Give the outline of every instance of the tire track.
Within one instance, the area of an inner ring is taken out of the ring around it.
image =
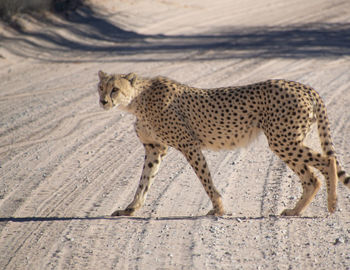
[[[49,141],[58,141],[63,139],[72,135],[84,126],[88,122],[92,120],[102,120],[110,117],[103,112],[94,112],[77,115],[68,115],[63,117],[52,125],[48,125],[37,131],[31,134],[28,138],[12,143],[5,144],[0,146],[0,154],[5,153],[14,149],[17,148],[43,143]]]
[[[261,216],[267,216],[274,215],[278,214],[278,207],[284,185],[284,177],[287,173],[287,169],[286,165],[275,156],[271,155],[269,162],[268,168],[266,173],[265,180],[263,187],[263,192],[261,200],[260,213]]]
[[[0,133],[1,138],[5,141],[6,137],[16,132],[21,133],[20,129],[24,130],[27,135],[27,128],[31,126],[37,127],[41,128],[42,124],[53,120],[51,112],[62,112],[62,114],[71,114],[75,112],[79,113],[79,109],[76,107],[72,110],[70,109],[73,105],[78,104],[82,104],[83,100],[90,99],[96,93],[91,93],[87,95],[86,93],[80,93],[77,97],[66,100],[63,98],[60,102],[54,103],[52,98],[49,104],[44,101],[45,107],[40,106],[44,110],[39,110],[28,117],[23,117],[23,115],[19,114],[21,116],[16,117],[16,121],[12,124],[15,124],[11,126],[11,121],[8,121],[7,125],[7,129]]]
[[[103,120],[107,118],[102,114],[89,113],[91,114],[81,115],[80,119],[76,119],[77,121],[63,123],[67,125],[52,138],[45,137],[42,139],[19,143],[18,145],[11,145],[11,147],[26,147],[26,156],[23,158],[23,152],[19,151],[12,159],[8,159],[7,162],[2,163],[3,170],[1,172],[2,184],[11,186],[11,184],[5,184],[8,183],[13,182],[13,172],[14,170],[21,174],[23,173],[28,180],[35,175],[40,179],[44,179],[50,175],[52,169],[51,165],[57,163],[61,163],[64,156],[67,151],[72,151],[71,145],[66,145],[67,149],[58,149],[53,152],[50,151],[50,148],[54,149],[55,145],[62,145],[63,141],[68,141],[70,136],[74,135],[80,129],[95,120]],[[29,162],[32,164],[27,167],[32,173],[27,172],[25,167],[19,165],[13,166],[17,163],[16,160],[26,160],[27,164]],[[16,189],[12,190],[12,192],[6,188],[2,189],[8,191],[1,195],[4,200],[8,196],[16,195]],[[46,163],[41,164],[41,156],[47,157]],[[23,181],[20,181],[19,186],[16,188],[23,186]],[[77,146],[72,145],[73,149],[77,149]],[[6,146],[5,149],[5,154],[6,152]]]
[[[44,96],[48,95],[57,94],[58,89],[59,90],[63,90],[68,91],[64,89],[70,88],[71,87],[67,85],[65,86],[56,87],[52,88],[49,88],[49,90],[42,90],[32,89],[32,91],[36,91],[34,92],[29,92],[31,89],[27,90],[27,86],[25,89],[22,89],[21,94],[13,94],[1,95],[0,98],[0,102],[2,102],[6,103],[6,102],[20,99],[24,98],[33,97]],[[78,89],[80,88],[77,88],[73,89],[69,89],[71,90],[69,91]],[[28,92],[25,92],[23,94],[23,90]]]
[[[62,149],[63,148],[55,148],[56,142],[50,142],[49,144],[37,145],[27,149],[28,156],[26,158],[28,162],[30,158],[33,164],[32,166],[28,165],[30,168],[30,173],[26,172],[26,167],[22,168],[18,171],[14,165],[13,161],[8,164],[4,164],[4,169],[1,177],[3,180],[1,184],[10,187],[3,189],[7,191],[3,196],[1,204],[4,209],[7,209],[6,205],[13,205],[8,213],[9,214],[16,210],[18,203],[21,204],[23,199],[21,199],[15,204],[13,200],[17,200],[17,194],[23,193],[20,198],[24,198],[42,181],[51,176],[55,169],[59,167],[65,159],[74,154],[78,148],[89,142],[93,138],[97,136],[103,130],[105,130],[104,122],[101,122],[94,126],[90,126],[90,135],[88,131],[80,140],[72,141]],[[11,176],[13,170],[15,170],[19,173],[26,173],[25,181],[20,180],[17,186],[13,184],[14,180]],[[48,158],[43,162],[34,158],[33,155],[47,155],[45,152],[49,146],[56,150],[49,153]],[[60,145],[62,141],[56,141]],[[87,119],[84,121],[88,121],[88,117]]]
[[[74,205],[67,204],[67,200],[71,199],[72,196],[76,198],[77,193],[76,190],[72,190],[72,184],[68,183],[63,188],[59,189],[58,193],[56,192],[54,197],[49,200],[43,200],[42,195],[44,195],[48,192],[44,191],[40,191],[40,187],[36,190],[39,190],[38,194],[32,194],[31,198],[36,201],[42,202],[42,206],[37,208],[29,199],[25,203],[30,205],[30,209],[26,208],[26,205],[22,206],[22,210],[17,210],[18,214],[20,212],[24,213],[29,211],[33,211],[34,207],[36,214],[46,216],[51,214],[44,210],[50,208],[51,211],[65,203],[64,209],[74,209]],[[22,234],[19,234],[18,241],[11,241],[11,246],[17,246],[16,254],[21,258],[21,254],[20,250],[25,250],[30,247],[30,243],[36,242],[33,239],[37,232],[39,227],[36,227],[35,223],[27,227],[27,229],[22,231]],[[53,235],[58,236],[57,231],[59,226],[53,226],[54,230]],[[82,190],[80,195],[84,197],[90,194],[85,194],[85,190]],[[8,264],[14,265],[18,262],[13,262],[9,261]],[[45,230],[46,234],[50,228],[46,228]],[[49,179],[54,177],[55,171]],[[41,183],[45,187],[47,183]],[[24,238],[23,233],[28,235]],[[62,229],[65,229],[65,226],[61,226]],[[57,199],[59,203],[54,203]],[[96,187],[92,189],[96,191]],[[6,245],[6,251],[8,248]],[[91,190],[89,193],[92,194]],[[70,192],[70,194],[66,192]]]
[[[13,65],[12,75],[6,74],[8,68],[1,69],[0,77],[7,81],[2,85],[14,89],[1,91],[1,115],[8,123],[0,127],[0,133],[7,127],[18,127],[1,137],[1,145],[10,141],[21,143],[5,154],[5,163],[0,162],[0,204],[1,216],[29,217],[29,219],[0,219],[0,268],[11,269],[250,269],[260,267],[266,269],[347,269],[350,261],[349,247],[349,190],[339,189],[340,206],[343,210],[326,217],[325,193],[321,193],[307,211],[312,215],[300,218],[281,218],[277,216],[284,203],[295,204],[299,182],[267,149],[261,147],[267,144],[260,138],[250,147],[236,151],[206,154],[216,185],[223,195],[226,209],[237,214],[216,218],[197,216],[170,216],[184,213],[201,214],[210,208],[210,202],[191,169],[176,151],[171,151],[163,163],[144,208],[138,212],[139,217],[127,218],[104,218],[116,207],[124,207],[133,196],[141,173],[143,150],[132,130],[131,116],[94,114],[90,106],[97,110],[97,99],[90,94],[85,98],[81,96],[85,90],[65,91],[70,83],[79,86],[83,82],[91,86],[90,70],[101,69],[134,71],[152,76],[162,74],[187,82],[213,87],[232,84],[232,80],[244,83],[276,75],[287,75],[317,87],[326,99],[339,155],[346,161],[346,154],[350,153],[347,141],[347,118],[346,114],[348,79],[345,71],[349,59],[233,59],[200,60],[201,52],[187,52],[177,61],[172,61],[179,53],[157,55],[153,54],[120,57],[112,53],[93,53],[88,55],[75,51],[53,56],[54,51],[40,52],[28,47],[31,57],[40,57],[52,60],[73,61],[80,58],[82,65],[37,62],[30,60],[32,72],[28,71],[27,61]],[[331,12],[324,9],[330,5],[327,1],[318,2],[314,12],[309,11],[317,4],[312,2],[303,5],[301,0],[284,3],[274,0],[256,3],[243,1],[205,2],[199,3],[179,1],[178,5],[191,5],[192,10],[167,7],[167,2],[152,16],[154,7],[149,3],[124,3],[124,23],[139,33],[144,31],[183,35],[201,32],[212,32],[216,29],[262,25],[305,24],[311,21],[342,22],[346,16],[347,1],[333,2]],[[46,84],[52,86],[56,79],[63,92],[44,93]],[[25,144],[26,132],[36,144]],[[114,22],[120,18],[117,13],[107,17]],[[53,80],[43,83],[41,72]],[[36,89],[39,95],[32,98],[28,94]],[[91,45],[101,46],[97,40],[92,40]],[[20,115],[26,109],[30,115]],[[207,50],[206,59],[213,55]],[[46,106],[38,107],[43,100]]]
[[[85,179],[97,177],[100,171],[100,170],[93,171],[87,166],[94,166],[94,164],[88,161],[84,161],[80,162],[79,156],[81,156],[79,152],[76,152],[77,146],[67,147],[64,152],[64,156],[58,154],[57,156],[60,156],[60,164],[56,168],[58,169],[52,169],[50,175],[48,175],[38,188],[40,192],[44,194],[53,192],[50,190],[55,190],[58,184],[62,184],[67,181],[68,187],[64,187],[64,190],[59,190],[58,198],[63,195],[67,193],[70,189],[75,188],[77,184],[84,186]],[[94,132],[85,139],[80,141],[79,149],[83,149],[86,147],[83,145],[89,145],[94,144],[97,139],[101,136],[105,136],[103,132]],[[81,167],[81,169],[76,170],[76,169],[69,174],[65,173],[65,170],[69,170],[74,162],[75,166]],[[107,163],[111,161],[113,157],[108,157],[100,156],[99,159],[102,158],[102,164]],[[40,200],[45,207],[48,206],[51,210],[50,204],[52,203],[47,202],[42,197]],[[79,181],[70,181],[71,178],[75,179],[77,174],[81,176]],[[36,194],[36,189],[34,193],[31,197],[34,198],[41,198],[40,194]],[[60,182],[56,183],[55,179],[62,179]],[[103,140],[97,143],[100,145],[105,141]],[[97,150],[92,157],[99,154]],[[40,209],[40,206],[35,206],[34,209]],[[53,186],[47,185],[52,181]],[[100,166],[100,161],[96,166]],[[43,188],[43,191],[40,191],[41,187]],[[88,118],[84,120],[88,122]],[[106,127],[102,123],[102,127]],[[92,147],[87,146],[88,149]],[[101,149],[104,149],[102,145]],[[95,173],[92,176],[91,173]],[[89,181],[86,183],[89,185]],[[49,213],[45,213],[46,216]],[[103,151],[101,154],[104,155]],[[54,196],[57,196],[55,193]]]

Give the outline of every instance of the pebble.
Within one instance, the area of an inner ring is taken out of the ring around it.
[[[215,233],[216,229],[215,227],[211,226],[209,230],[211,233]]]
[[[334,245],[344,244],[345,242],[344,238],[341,236],[337,238],[336,239],[334,243]]]

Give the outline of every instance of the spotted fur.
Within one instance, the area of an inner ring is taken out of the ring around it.
[[[183,154],[196,173],[213,204],[213,209],[207,214],[214,215],[223,215],[224,211],[221,196],[214,185],[202,149],[210,149],[214,150],[229,149],[245,146],[262,133],[266,136],[271,150],[278,156],[299,176],[303,189],[302,195],[294,208],[283,210],[282,215],[300,215],[310,203],[321,186],[320,181],[312,171],[312,167],[320,171],[326,178],[329,212],[334,212],[336,208],[336,191],[338,178],[350,189],[350,178],[342,169],[336,158],[330,134],[330,128],[325,106],[320,96],[313,88],[297,82],[282,80],[270,80],[245,86],[208,89],[194,88],[163,77],[149,78],[141,78],[132,73],[125,75],[109,75],[100,71],[99,93],[101,106],[106,110],[116,106],[136,116],[135,130],[145,149],[145,161],[140,182],[133,200],[125,210],[117,210],[111,215],[131,215],[143,205],[148,191],[158,170],[159,166],[169,147],[173,147]],[[323,153],[319,153],[304,145],[303,141],[311,126],[316,121]]]

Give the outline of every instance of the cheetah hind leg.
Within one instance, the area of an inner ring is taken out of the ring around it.
[[[315,196],[321,185],[320,180],[310,171],[310,167],[313,167],[319,170],[324,176],[327,182],[328,204],[328,208],[329,212],[333,213],[335,211],[337,198],[336,189],[338,180],[337,171],[336,159],[332,156],[327,156],[321,155],[315,152],[311,149],[305,146],[301,146],[298,152],[303,152],[303,158],[301,159],[308,163],[299,163],[294,166],[292,161],[287,162],[288,166],[298,175],[301,181],[303,189],[303,193],[302,196],[296,205],[294,209],[287,209],[281,213],[284,215],[290,216],[295,215],[300,215],[306,208],[311,202]]]
[[[293,209],[286,209],[280,214],[283,216],[297,216],[301,215],[301,214],[311,202],[316,195],[321,186],[321,182],[320,181],[311,171],[308,166],[304,166],[303,170],[304,174],[300,172],[297,167],[293,167],[288,164],[291,169],[298,175],[301,181],[303,190],[301,198],[299,200]]]
[[[302,195],[297,203],[293,209],[286,209],[280,214],[283,216],[299,216],[307,207],[311,202],[316,195],[321,186],[321,182],[313,173],[310,169],[310,165],[313,165],[305,162],[305,160],[309,160],[310,156],[313,161],[317,158],[317,154],[313,152],[307,147],[303,145],[299,145],[295,152],[298,153],[302,153],[302,157],[299,157],[299,162],[296,163],[297,160],[290,155],[286,156],[282,156],[279,151],[270,145],[271,150],[281,158],[288,166],[293,172],[297,174],[299,178],[302,185]]]
[[[321,155],[323,156],[318,156],[308,163],[312,166],[319,170],[323,175],[326,181],[327,192],[328,210],[330,213],[334,213],[336,209],[337,199],[337,185],[339,180],[338,177],[338,167],[337,162],[335,156],[331,156]],[[311,155],[315,156],[314,152],[310,149],[307,149],[313,154]]]
[[[329,165],[330,171],[329,176],[329,180],[327,179],[328,202],[328,210],[330,213],[334,213],[336,209],[337,197],[336,191],[337,187],[338,178],[337,173],[337,168],[336,161],[335,157],[330,157],[330,167]]]

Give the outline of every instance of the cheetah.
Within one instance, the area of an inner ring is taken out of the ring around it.
[[[99,102],[103,109],[108,110],[115,106],[136,116],[135,131],[145,150],[145,158],[141,178],[132,202],[125,209],[113,212],[111,216],[130,216],[144,204],[147,194],[161,163],[169,147],[173,147],[183,154],[200,180],[214,207],[206,214],[220,216],[224,214],[222,197],[215,187],[202,150],[207,149],[211,150],[232,149],[246,146],[260,134],[265,134],[270,148],[286,165],[299,176],[302,187],[302,195],[293,209],[286,209],[280,214],[287,216],[300,216],[314,198],[321,185],[320,181],[312,171],[312,167],[320,171],[325,178],[327,189],[328,211],[332,214],[336,209],[336,191],[338,179],[350,189],[350,177],[341,167],[335,156],[335,150],[331,139],[329,122],[324,103],[319,95],[313,88],[297,82],[284,80],[270,80],[244,86],[237,86],[207,89],[202,89],[188,86],[164,77],[146,78],[139,77],[134,73],[117,75],[113,75],[98,71],[99,81],[98,86]],[[318,153],[302,143],[313,122],[317,122],[318,132],[323,153]]]

